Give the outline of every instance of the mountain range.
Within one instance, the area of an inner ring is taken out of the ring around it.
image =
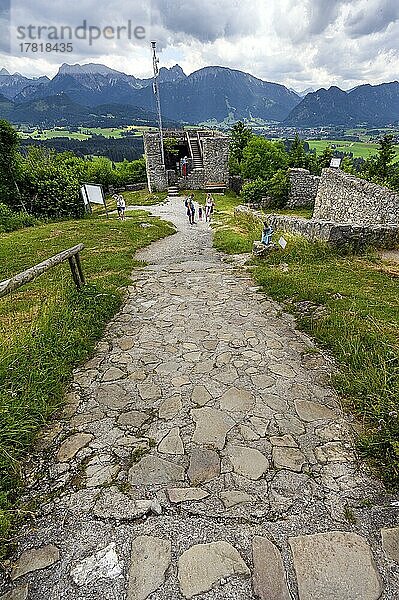
[[[346,92],[337,87],[333,86],[327,90],[323,89],[307,94],[303,100],[295,107],[284,121],[285,125],[297,127],[313,127],[323,125],[343,125],[349,127],[364,124],[370,126],[381,126],[399,123],[399,81],[373,86],[369,84],[359,86]]]
[[[186,123],[221,122],[227,119],[231,121],[244,119],[280,122],[284,125],[300,128],[334,125],[351,126],[359,125],[380,126],[399,122],[399,83],[395,82],[373,86],[361,85],[347,92],[333,86],[328,89],[298,93],[279,84],[265,81],[238,70],[215,66],[205,67],[187,76],[179,65],[169,68],[161,68],[159,76],[162,111],[167,124]],[[14,123],[47,126],[51,123],[60,125],[71,124],[87,125],[91,123],[100,124],[154,124],[156,120],[152,78],[140,79],[105,66],[90,63],[86,65],[62,65],[54,78],[43,77],[31,79],[17,73],[11,74],[4,69],[0,69],[0,118],[7,118]]]

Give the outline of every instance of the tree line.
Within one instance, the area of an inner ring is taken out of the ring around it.
[[[116,163],[105,157],[80,157],[71,152],[57,152],[50,148],[31,146],[21,152],[20,141],[17,131],[6,121],[0,119],[0,202],[14,212],[22,211],[39,218],[56,218],[81,217],[84,213],[84,207],[80,192],[81,184],[86,183],[102,184],[106,190],[111,186],[122,186],[146,181],[145,158],[131,161],[126,160]]]
[[[130,137],[124,136],[121,138],[110,138],[100,135],[94,135],[88,139],[84,140],[71,139],[64,137],[56,137],[46,140],[41,140],[27,139],[21,141],[21,150],[23,152],[32,145],[49,149],[53,149],[59,152],[71,152],[83,158],[87,156],[103,156],[108,158],[114,162],[121,162],[125,160],[131,161],[139,159],[144,153],[142,137],[131,135]]]
[[[323,168],[328,168],[335,153],[329,146],[319,155],[315,152],[309,150],[309,145],[296,135],[294,141],[272,141],[262,137],[254,135],[252,129],[240,121],[232,127],[231,143],[230,171],[232,175],[240,175],[246,182],[243,187],[242,194],[243,198],[246,202],[257,203],[264,197],[270,197],[277,206],[283,206],[287,200],[289,191],[288,168],[301,168],[308,169],[312,175],[320,175]],[[366,159],[355,159],[350,156],[344,156],[340,167],[346,172],[392,189],[399,192],[399,162],[395,161],[396,152],[392,135],[386,134],[380,140],[377,153]]]

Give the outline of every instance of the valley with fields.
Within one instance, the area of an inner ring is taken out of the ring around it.
[[[399,596],[399,214],[399,9],[393,0],[261,0],[128,3],[36,3],[0,2],[0,600],[397,600]]]

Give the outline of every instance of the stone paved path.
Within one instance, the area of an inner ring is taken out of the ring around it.
[[[285,600],[366,600],[399,598],[399,545],[398,506],[357,462],[352,449],[351,421],[343,417],[333,391],[328,386],[330,364],[306,336],[296,331],[292,317],[283,314],[279,306],[259,293],[247,273],[212,249],[211,232],[205,223],[189,229],[180,199],[151,210],[174,221],[179,232],[139,253],[150,265],[135,274],[124,308],[111,323],[93,358],[76,373],[63,421],[51,428],[43,442],[43,463],[31,467],[45,470],[40,484],[33,484],[29,494],[43,498],[33,525],[25,527],[8,578],[2,587],[6,599],[131,600],[235,599]]]

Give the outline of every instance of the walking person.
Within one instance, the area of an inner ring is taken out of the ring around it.
[[[118,195],[117,198],[117,207],[118,215],[119,219],[124,221],[125,220],[125,216],[126,204],[124,197],[122,195]]]
[[[213,214],[214,208],[214,201],[212,196],[209,192],[207,195],[205,208],[205,212],[206,222],[210,222],[211,220],[211,215]]]
[[[186,214],[187,214],[189,220],[189,224],[191,225],[195,224],[194,218],[195,216],[195,207],[193,199],[194,197],[191,195],[185,199]]]
[[[191,195],[190,198],[189,204],[191,215],[191,225],[194,225],[195,223],[195,212],[194,195]]]
[[[182,161],[182,175],[183,177],[187,177],[188,167],[188,160],[186,156],[185,156]]]

